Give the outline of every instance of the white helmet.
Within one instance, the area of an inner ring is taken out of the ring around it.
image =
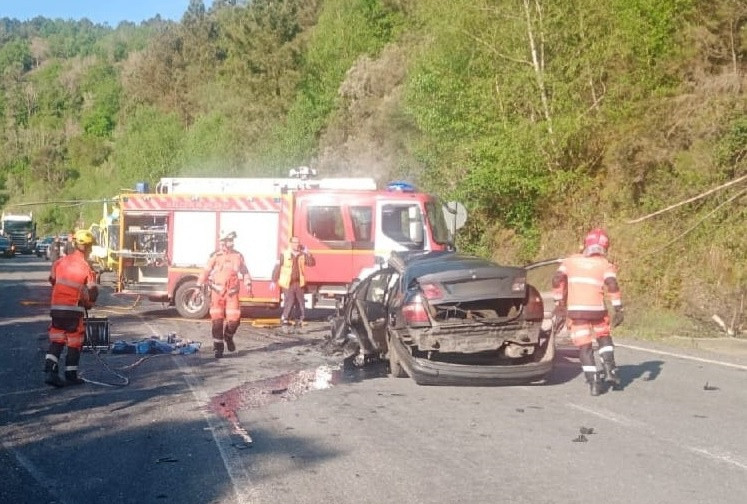
[[[220,241],[233,241],[237,236],[236,232],[231,230],[231,231],[222,230],[220,234]]]

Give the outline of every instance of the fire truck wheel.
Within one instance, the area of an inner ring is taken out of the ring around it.
[[[196,280],[191,280],[183,283],[177,289],[174,298],[174,303],[178,312],[182,317],[192,319],[200,319],[205,317],[209,311],[209,300],[202,290],[196,284]]]

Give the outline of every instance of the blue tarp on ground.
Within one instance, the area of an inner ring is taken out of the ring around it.
[[[175,339],[173,343],[166,342],[154,337],[133,341],[118,340],[113,343],[111,352],[115,354],[191,354],[198,351],[202,343]]]

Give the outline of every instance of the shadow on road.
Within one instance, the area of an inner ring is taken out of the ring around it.
[[[558,349],[556,355],[553,369],[545,382],[545,385],[559,385],[574,380],[581,372],[581,366],[578,360],[578,352],[574,349]]]
[[[644,381],[653,381],[658,377],[661,372],[664,361],[658,360],[649,361],[634,365],[627,364],[618,366],[621,379],[621,388],[625,388],[636,380],[641,379]]]

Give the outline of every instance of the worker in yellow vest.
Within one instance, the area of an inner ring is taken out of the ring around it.
[[[277,283],[283,290],[284,299],[281,320],[282,325],[289,325],[294,307],[298,306],[296,324],[300,326],[304,321],[305,313],[304,298],[306,281],[305,276],[305,267],[315,266],[315,260],[306,247],[301,245],[298,237],[293,236],[290,240],[289,245],[278,257],[272,276],[271,290],[275,289]]]

